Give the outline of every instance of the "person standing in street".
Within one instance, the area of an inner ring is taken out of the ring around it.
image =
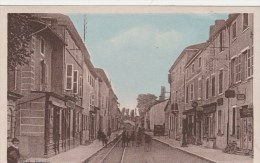
[[[122,133],[122,146],[124,149],[126,141],[127,137],[125,129],[124,129]]]
[[[131,135],[132,147],[134,146],[135,138],[135,131],[132,131]]]
[[[150,135],[146,134],[145,135],[145,141],[144,150],[147,151],[151,151],[151,147],[152,139]]]
[[[108,130],[107,135],[110,140],[111,132],[111,128],[109,126]]]
[[[18,163],[19,157],[20,159],[20,154],[18,146],[19,144],[19,140],[17,138],[13,138],[11,142],[11,146],[9,148],[8,146],[7,153],[7,162],[10,163]]]

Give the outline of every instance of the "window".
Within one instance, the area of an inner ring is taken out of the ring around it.
[[[195,70],[194,65],[194,64],[192,64],[192,73],[194,73],[194,68]]]
[[[46,85],[47,83],[47,68],[46,64],[44,60],[42,60],[41,63],[41,85]]]
[[[233,39],[236,38],[236,33],[237,35],[236,30],[237,30],[236,27],[236,22],[234,22],[232,26],[232,37]]]
[[[235,60],[235,81],[238,82],[241,80],[241,55],[239,55]]]
[[[209,79],[206,79],[206,99],[210,98],[209,97]]]
[[[218,110],[218,134],[222,134],[223,130],[222,132],[222,111],[220,110]]]
[[[236,58],[235,58],[231,60],[231,83],[234,83],[235,81],[235,62]]]
[[[79,95],[82,96],[83,94],[83,80],[82,76],[80,76],[79,85]]]
[[[223,70],[220,70],[219,73],[219,85],[218,90],[219,94],[223,93]]]
[[[253,49],[250,54],[250,50],[249,49],[244,52],[243,53],[246,57],[246,61],[245,59],[246,63],[246,70],[245,70],[247,75],[245,76],[250,77],[253,75]]]
[[[189,87],[187,85],[186,90],[186,103],[188,103],[189,97],[188,99],[189,91]]]
[[[211,82],[212,86],[211,84],[212,89],[212,93],[211,91],[213,97],[214,95],[215,97],[215,76],[213,74]]]
[[[243,30],[247,29],[248,27],[248,13],[243,13]]]
[[[232,119],[232,135],[235,135],[236,129],[236,109],[234,106],[233,110]]]
[[[72,74],[73,70],[73,66],[71,65],[67,65],[66,72],[66,89],[68,90],[72,90],[72,82],[73,72]]]
[[[42,37],[41,39],[40,50],[41,54],[43,54],[44,56],[45,52],[45,41]]]
[[[190,100],[193,100],[194,96],[194,85],[192,83],[190,86]]]
[[[220,52],[224,50],[224,32],[222,32],[224,31],[220,32],[219,38]]]
[[[198,80],[198,99],[200,100],[202,96],[202,81],[200,77]]]
[[[36,44],[36,40],[35,36],[32,36],[31,45],[32,50],[35,50]]]
[[[73,72],[73,93],[77,94],[78,92],[78,71],[76,70],[74,71]]]
[[[188,69],[186,69],[186,77],[188,77]]]
[[[201,67],[201,56],[198,60],[198,66]]]

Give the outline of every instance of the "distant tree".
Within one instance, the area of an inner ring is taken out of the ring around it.
[[[22,65],[30,63],[28,59],[32,53],[29,48],[31,39],[30,35],[33,33],[33,29],[30,25],[30,20],[35,20],[39,18],[37,18],[31,14],[22,13],[9,13],[8,16],[8,70],[12,70],[18,65]]]
[[[140,115],[141,115],[146,112],[146,108],[147,109],[152,105],[154,104],[157,98],[158,97],[153,94],[147,93],[149,94],[139,94],[137,98],[137,107],[139,110]]]

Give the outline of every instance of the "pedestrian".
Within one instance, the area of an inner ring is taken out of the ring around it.
[[[130,138],[129,132],[126,132],[126,138],[127,148],[129,146]]]
[[[17,163],[20,157],[20,154],[18,146],[19,144],[19,139],[15,138],[13,138],[11,142],[11,146],[9,148],[8,146],[7,153],[7,157],[8,163]]]
[[[107,137],[103,131],[102,136],[102,140],[103,146],[107,147],[108,140]]]
[[[111,132],[111,128],[109,126],[108,130],[107,135],[109,138],[110,140]]]
[[[152,139],[150,135],[146,134],[145,135],[145,141],[144,150],[147,151],[151,151],[151,145]]]
[[[98,140],[101,141],[102,139],[102,132],[100,128],[97,135]]]
[[[123,129],[122,136],[122,147],[124,148],[125,147],[126,139],[127,139],[126,135],[126,131],[124,130]]]
[[[132,131],[131,136],[132,146],[134,146],[135,138],[135,131]]]

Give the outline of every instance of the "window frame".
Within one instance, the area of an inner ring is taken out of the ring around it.
[[[190,100],[191,102],[194,98],[194,83],[191,83],[190,86]]]
[[[232,27],[232,39],[236,39],[237,38],[237,22],[235,20],[231,27]],[[236,27],[234,28],[234,27]],[[235,29],[235,30],[234,30]]]
[[[209,91],[210,83],[209,78],[206,78],[206,82],[205,85],[206,87],[205,92],[206,90],[205,95],[205,99],[209,99]]]
[[[73,87],[72,90],[73,94],[78,94],[78,90],[79,91],[78,89],[79,85],[78,87],[79,83],[78,80],[79,82],[79,71],[77,70],[73,70]],[[74,84],[76,84],[75,89],[76,87],[76,92],[74,92]],[[77,75],[76,80],[77,81],[74,81],[75,79],[75,71]]]
[[[66,90],[72,90],[73,92],[73,74],[74,76],[73,71],[74,73],[73,68],[73,64],[66,64]],[[68,76],[68,66],[71,66],[71,76]],[[71,78],[71,82],[70,87],[72,88],[68,88],[68,78]]]
[[[200,56],[198,59],[198,67],[200,68],[202,63],[201,58]]]
[[[45,40],[42,36],[40,39],[40,53],[42,56],[46,56],[45,55],[46,50],[45,52],[46,49],[46,45]]]
[[[218,94],[220,95],[224,93],[224,69],[223,68],[219,70],[218,77]],[[222,78],[221,87],[220,86],[220,75],[222,72]],[[220,92],[220,88],[223,88],[221,90]]]
[[[242,15],[242,28],[244,32],[246,29],[248,29],[249,25],[249,14],[248,13],[244,13]],[[247,15],[247,23],[245,26],[245,14]]]
[[[212,74],[211,77],[211,96],[214,97],[216,96],[216,78],[215,74]],[[214,85],[213,84],[213,78],[214,80]],[[214,87],[213,89],[213,85]],[[213,93],[214,93],[214,94],[213,95]]]

